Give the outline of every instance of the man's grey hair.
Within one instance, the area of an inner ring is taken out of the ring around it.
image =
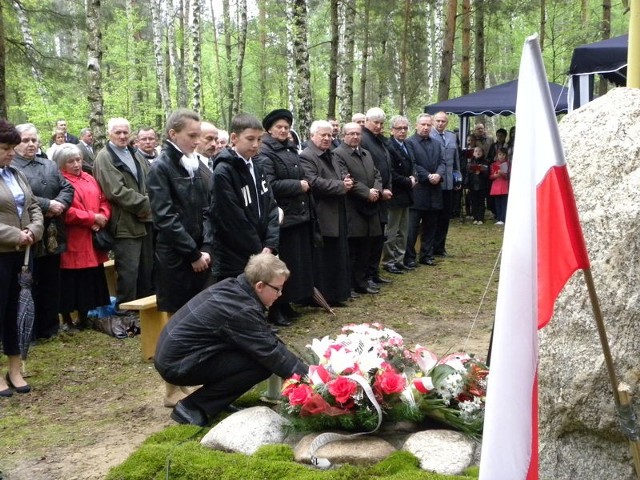
[[[82,137],[88,133],[92,133],[92,132],[91,128],[86,127],[81,130],[79,135]]]
[[[409,121],[407,117],[402,115],[396,115],[392,117],[390,121],[390,125],[392,128],[395,127],[398,122],[406,122],[408,126],[409,122]]]
[[[381,108],[377,107],[374,107],[367,110],[365,117],[366,120],[378,121],[382,120],[383,121],[385,120],[386,116],[384,112]]]
[[[112,118],[108,121],[107,126],[107,131],[109,134],[112,133],[116,126],[121,125],[126,125],[130,132],[131,130],[130,122],[127,119],[123,118]]]
[[[421,119],[426,118],[432,118],[432,115],[427,113],[423,113],[419,114],[416,120],[416,123],[418,123]]]
[[[313,135],[320,129],[322,129],[327,128],[332,130],[333,128],[331,124],[326,120],[317,120],[313,122],[312,123],[310,127],[310,134]]]

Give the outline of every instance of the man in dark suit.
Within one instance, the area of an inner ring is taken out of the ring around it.
[[[404,261],[409,268],[416,267],[416,255],[415,246],[419,229],[421,233],[421,245],[418,263],[431,266],[435,265],[434,256],[434,245],[439,211],[443,208],[441,185],[442,179],[446,172],[445,160],[441,144],[429,136],[434,122],[431,115],[422,113],[418,116],[415,133],[407,141],[413,148],[415,156],[415,168],[418,182],[413,191],[413,204],[410,208],[409,224],[407,238],[407,243]]]
[[[196,148],[196,156],[207,169],[211,173],[213,169],[213,158],[216,152],[218,139],[218,129],[211,123],[204,121],[201,124],[201,133],[198,146]],[[207,175],[206,179],[207,183],[211,175]]]
[[[417,182],[414,170],[414,158],[413,147],[405,141],[407,137],[409,121],[406,117],[397,115],[391,119],[391,137],[386,144],[391,157],[393,198],[388,202],[388,220],[385,234],[386,238],[382,258],[382,262],[386,271],[396,274],[409,269],[404,263],[404,258],[407,240],[409,216],[409,207],[413,204],[412,191]]]
[[[58,119],[56,122],[56,128],[53,130],[60,130],[64,131],[65,135],[65,139],[64,143],[78,144],[79,141],[78,138],[73,135],[69,134],[67,130],[67,123],[65,119]],[[53,143],[53,139],[51,143],[52,145]]]
[[[341,145],[340,132],[340,123],[336,118],[331,118],[327,121],[331,124],[332,130],[331,151]]]
[[[386,116],[381,108],[375,107],[368,110],[365,117],[365,123],[362,129],[361,147],[370,153],[376,168],[380,173],[382,185],[378,202],[379,208],[379,221],[381,225],[381,232],[373,241],[369,263],[368,272],[369,278],[378,285],[391,283],[391,280],[380,277],[379,268],[385,241],[384,233],[388,219],[388,209],[387,204],[392,198],[392,181],[390,155],[386,145],[386,140],[382,133]]]
[[[380,174],[375,165],[370,153],[360,147],[362,131],[361,127],[355,123],[347,123],[343,130],[343,143],[332,152],[343,161],[354,183],[353,187],[347,195],[346,205],[349,247],[352,271],[352,287],[358,293],[364,293],[375,294],[379,292],[376,284],[369,280],[368,275],[371,253],[376,238],[382,235],[382,230],[380,222],[378,201],[381,195],[382,187],[382,182]]]
[[[82,166],[82,170],[92,175],[93,169],[93,165],[95,157],[95,153],[93,149],[93,134],[91,128],[83,128],[80,133],[80,140],[77,145],[82,154],[83,159]]]

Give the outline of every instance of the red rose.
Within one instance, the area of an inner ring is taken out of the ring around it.
[[[347,403],[354,393],[356,392],[357,388],[356,384],[352,381],[344,377],[340,376],[334,380],[328,383],[328,389],[330,394],[333,395],[337,402],[342,404]]]
[[[300,414],[302,416],[315,415],[323,413],[327,411],[331,408],[329,404],[323,399],[321,395],[316,393],[308,397],[306,401],[302,406]]]
[[[377,375],[375,380],[374,387],[385,395],[388,395],[402,392],[406,385],[405,378],[401,375],[392,370],[386,370],[381,374]]]
[[[291,389],[295,388],[300,382],[300,375],[296,374],[294,374],[294,375],[285,381],[282,386],[281,393],[284,396],[288,396]]]
[[[311,387],[305,384],[301,384],[289,390],[288,395],[290,405],[301,405],[305,403],[313,393],[313,391]]]

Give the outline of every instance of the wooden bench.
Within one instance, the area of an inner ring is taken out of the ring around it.
[[[156,294],[146,297],[123,303],[118,306],[122,310],[132,310],[139,311],[140,318],[141,340],[141,345],[142,355],[144,360],[152,360],[154,356],[156,347],[157,341],[162,330],[168,322],[170,317],[167,312],[161,312],[157,311]]]
[[[103,263],[105,275],[108,287],[109,295],[113,297],[117,296],[116,295],[116,277],[117,279],[115,268],[115,264],[114,260],[109,260]]]

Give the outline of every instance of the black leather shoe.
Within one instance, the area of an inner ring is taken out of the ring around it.
[[[416,262],[414,261],[408,261],[403,264],[405,268],[406,268],[409,270],[415,270],[418,266]]]
[[[290,304],[284,302],[281,306],[281,310],[284,315],[285,316],[289,319],[294,319],[298,318],[302,316],[302,313],[296,311],[292,308]]]
[[[436,264],[434,260],[430,258],[425,259],[421,260],[420,259],[420,264],[430,266],[435,266]]]
[[[435,256],[446,258],[447,257],[452,257],[451,253],[450,255],[445,249],[445,251],[437,252],[434,253]]]
[[[274,325],[281,326],[288,326],[292,325],[292,322],[286,318],[278,308],[277,309],[269,311],[268,318],[269,322]]]
[[[351,299],[355,299],[360,298],[360,294],[359,294],[354,290],[353,289],[350,293],[350,297]]]
[[[380,289],[378,288],[364,287],[362,288],[356,288],[356,292],[361,293],[367,293],[371,295],[375,295],[376,293],[380,293]]]
[[[8,389],[1,390],[0,393],[0,397],[3,397],[7,398],[12,396],[13,394],[13,390],[10,388],[6,388]]]
[[[29,393],[31,390],[31,386],[27,384],[25,385],[20,387],[16,387],[12,382],[10,378],[8,371],[5,377],[6,381],[9,387],[15,391],[16,393],[23,394]]]
[[[367,283],[368,288],[370,289],[377,290],[379,291],[380,289],[378,285],[372,280],[369,280]]]
[[[404,274],[404,270],[398,267],[394,264],[395,265],[386,265],[383,267],[386,272],[393,274]]]
[[[393,283],[392,280],[381,278],[383,277],[376,276],[378,277],[373,277],[372,280],[375,284],[380,285],[385,284],[389,284]]]
[[[230,413],[236,413],[241,411],[245,408],[234,406],[236,405],[230,404],[226,407],[225,407],[224,411]]]
[[[180,424],[190,424],[200,426],[205,426],[209,423],[207,417],[200,409],[190,409],[184,406],[181,400],[175,406],[170,416],[175,421]]]

